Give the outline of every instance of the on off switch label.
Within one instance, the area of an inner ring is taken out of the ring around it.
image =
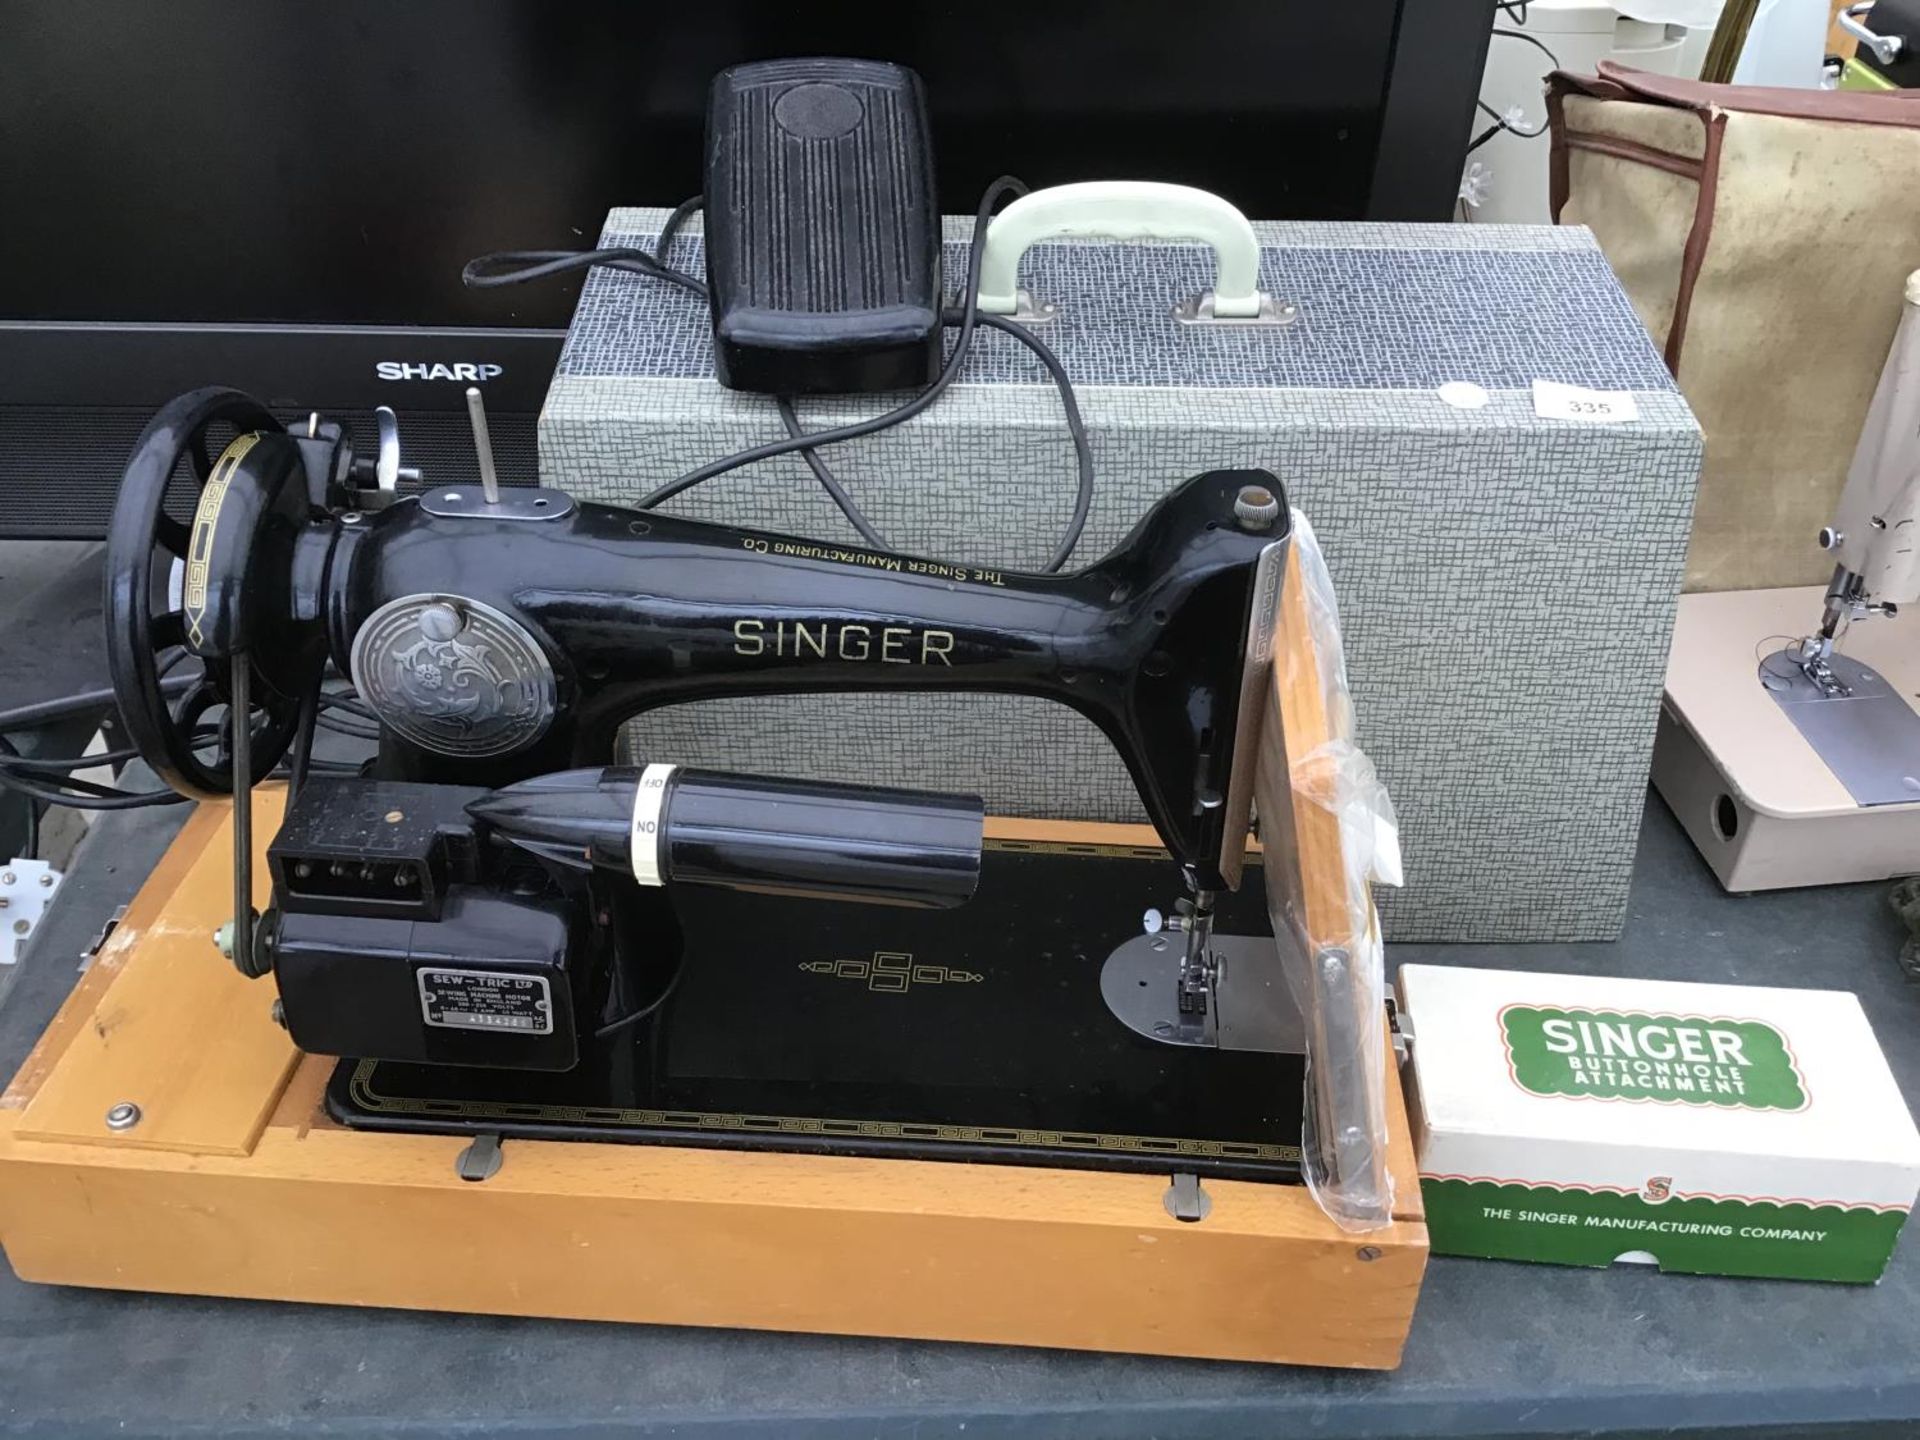
[[[416,972],[424,1020],[428,1026],[544,1035],[552,1033],[554,1026],[549,981],[542,976],[468,970],[423,968]]]

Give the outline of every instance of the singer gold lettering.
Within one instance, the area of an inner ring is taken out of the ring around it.
[[[827,620],[765,620],[743,618],[732,624],[733,652],[739,656],[802,660],[825,660],[951,666],[955,637],[952,631],[906,625],[887,626]]]

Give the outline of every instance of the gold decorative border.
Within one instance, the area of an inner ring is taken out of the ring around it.
[[[1302,1154],[1297,1146],[1002,1127],[907,1122],[874,1119],[848,1120],[717,1112],[417,1099],[383,1096],[371,1087],[372,1074],[380,1061],[361,1060],[350,1077],[349,1094],[356,1105],[369,1112],[417,1119],[446,1118],[671,1129],[690,1131],[1009,1145],[1089,1153],[1101,1151],[1202,1158],[1298,1162]]]
[[[244,433],[231,442],[214,464],[197,502],[188,543],[182,594],[182,606],[187,637],[197,644],[204,640],[202,625],[206,613],[211,551],[215,531],[234,476],[241,461],[258,442],[257,433]]]

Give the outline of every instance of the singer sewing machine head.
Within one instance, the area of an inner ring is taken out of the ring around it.
[[[423,1111],[380,1117],[368,1064],[468,1067],[606,1077],[629,1074],[637,1022],[696,1005],[700,978],[681,959],[748,936],[765,946],[851,926],[844,947],[781,966],[781,977],[863,977],[873,992],[981,985],[979,961],[929,961],[925,948],[952,935],[901,917],[965,900],[982,864],[978,801],[674,769],[607,770],[620,724],[649,707],[759,692],[956,688],[1044,696],[1089,717],[1118,749],[1186,891],[1172,925],[1138,936],[1140,905],[1170,872],[1164,859],[1133,851],[1129,882],[1077,900],[1045,845],[1010,855],[1001,887],[961,913],[1046,934],[1094,909],[1098,959],[1135,933],[1139,980],[1085,972],[1156,1059],[1117,1092],[1163,1083],[1172,1041],[1224,1055],[1215,993],[1226,943],[1212,934],[1216,894],[1240,887],[1289,515],[1276,482],[1261,471],[1212,471],[1180,485],[1108,556],[1070,575],[1025,575],[898,556],[577,501],[556,490],[495,487],[479,427],[487,483],[398,496],[399,452],[389,415],[377,458],[356,457],[338,425],[316,417],[289,430],[242,393],[212,388],[181,397],[155,417],[130,464],[110,538],[108,621],[114,683],[129,732],[157,771],[183,793],[243,798],[291,753],[293,800],[270,850],[275,900],[257,922],[250,907],[248,805],[236,806],[236,925],[221,943],[248,974],[277,973],[289,1028],[305,1048],[357,1057],[338,1104],[366,1123],[424,1126]],[[363,776],[306,777],[315,701],[331,661],[379,725],[379,755]],[[818,1070],[823,1038],[846,1049],[841,1020],[818,1017],[783,1073]],[[166,487],[183,455],[201,484],[190,524],[165,511]],[[875,1060],[847,1084],[887,1082],[886,1036],[850,1020]],[[204,667],[183,693],[166,671],[182,650]],[[674,1039],[683,1052],[721,1043],[678,1020]],[[1286,1113],[1286,1085],[1261,1081],[1260,1111]],[[1253,1044],[1225,1064],[1273,1064],[1275,1047]],[[1159,1117],[1210,1105],[1211,1079]],[[883,903],[792,909],[803,894]],[[220,710],[252,721],[226,724],[211,755],[207,719]],[[1257,895],[1233,913],[1264,930]],[[723,908],[699,901],[701,885],[728,889]],[[714,1074],[739,1074],[738,1056],[710,1058]],[[1142,1017],[1136,987],[1168,1018]],[[786,1046],[745,1032],[729,1044]],[[1185,936],[1166,963],[1166,928]],[[235,432],[216,457],[207,436]]]
[[[1261,659],[1288,519],[1276,481],[1262,472],[1215,472],[1192,479],[1156,508],[1113,553],[1079,573],[1041,577],[912,559],[574,501],[559,491],[448,486],[395,505],[396,449],[374,465],[355,457],[337,425],[317,420],[289,431],[236,391],[206,390],[182,397],[156,417],[130,467],[113,531],[114,562],[108,597],[114,676],[139,745],[176,788],[207,797],[231,790],[231,765],[208,763],[192,746],[192,722],[239,677],[260,714],[252,778],[264,776],[293,743],[301,703],[330,657],[382,725],[380,773],[395,778],[489,786],[610,758],[619,724],[653,706],[742,693],[953,688],[1038,695],[1080,710],[1115,744],[1163,841],[1204,890],[1237,884],[1248,828],[1253,747],[1238,743],[1245,686]],[[187,704],[169,709],[155,657],[180,644],[207,664],[208,682]],[[205,482],[190,530],[161,509],[164,483],[183,450]],[[220,420],[244,431],[215,461],[201,439]],[[174,568],[185,570],[179,605],[158,607]]]

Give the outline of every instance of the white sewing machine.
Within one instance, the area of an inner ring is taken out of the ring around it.
[[[1920,614],[1902,611],[1920,597],[1920,276],[1908,277],[1901,323],[1868,413],[1834,520],[1817,538],[1837,559],[1825,596],[1815,587],[1695,594],[1680,602],[1653,765],[1654,783],[1728,891],[1746,891],[1885,878],[1920,872]]]

